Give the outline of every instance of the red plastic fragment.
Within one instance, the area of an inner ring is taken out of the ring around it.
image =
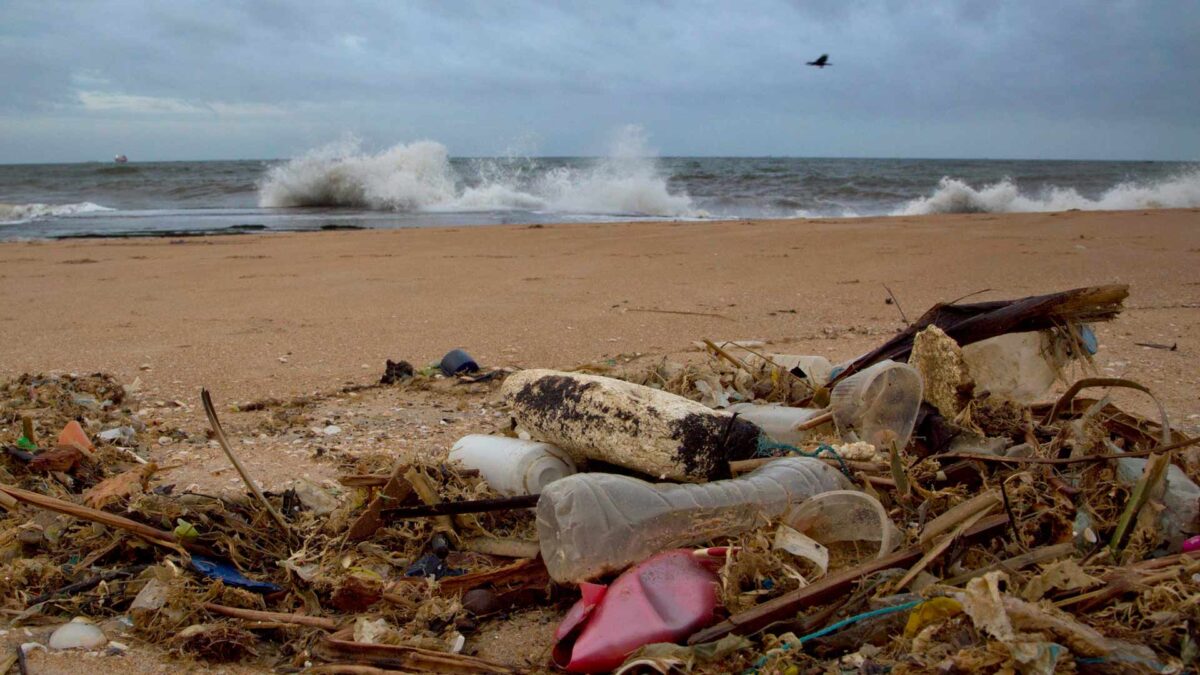
[[[625,571],[598,597],[597,590],[605,587],[592,584],[580,584],[585,596],[570,609],[556,633],[556,644],[553,655],[555,664],[571,672],[604,672],[617,668],[629,654],[645,644],[677,641],[714,622],[718,603],[717,576],[712,569],[713,562],[700,559],[690,550],[678,549],[660,553]]]

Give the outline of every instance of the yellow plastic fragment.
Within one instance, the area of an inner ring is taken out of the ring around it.
[[[962,605],[957,600],[947,597],[935,597],[915,607],[910,614],[905,629],[905,637],[912,638],[927,626],[940,622],[964,612]]]

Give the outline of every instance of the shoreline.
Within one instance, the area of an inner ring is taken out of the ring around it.
[[[377,378],[385,359],[406,359],[420,366],[459,346],[487,365],[564,367],[626,353],[679,354],[699,338],[771,340],[771,349],[846,359],[881,342],[902,324],[895,307],[884,304],[886,283],[912,318],[936,302],[991,288],[978,299],[1018,297],[1101,283],[1130,283],[1129,311],[1110,326],[1100,326],[1101,360],[1115,372],[1144,382],[1185,414],[1197,413],[1200,369],[1182,356],[1200,349],[1196,304],[1200,302],[1200,209],[1155,210],[716,221],[651,221],[252,233],[237,236],[107,238],[0,242],[0,276],[7,291],[0,300],[0,321],[15,329],[3,348],[0,376],[46,371],[111,372],[126,383],[137,378],[166,397],[183,398],[208,385],[232,400],[289,396]],[[1177,352],[1137,348],[1136,341],[1180,345]]]

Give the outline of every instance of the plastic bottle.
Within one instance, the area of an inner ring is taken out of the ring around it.
[[[503,495],[519,495],[538,494],[549,484],[576,472],[576,466],[568,454],[551,444],[498,436],[472,434],[459,439],[449,453],[449,460],[461,462],[467,468],[477,469],[492,488]]]
[[[912,366],[892,361],[882,361],[848,377],[835,385],[831,393],[831,406],[835,422],[844,439],[849,441],[862,440],[881,449],[889,449],[893,441],[901,450],[906,446],[916,421],[923,393],[923,383],[920,375]]]
[[[729,411],[738,413],[739,418],[750,421],[775,441],[792,445],[797,445],[813,434],[813,431],[799,431],[795,428],[823,411],[819,409],[801,408],[778,405],[759,405],[752,403],[741,403],[728,406]]]
[[[851,487],[849,483],[835,467],[813,458],[793,457],[776,460],[742,477],[703,484],[653,484],[630,477],[598,473],[577,474],[555,482],[543,490],[536,511],[540,549],[551,578],[560,583],[585,581],[606,573],[618,571],[657,552],[710,540],[716,536],[736,534],[783,514],[790,505],[817,494]]]

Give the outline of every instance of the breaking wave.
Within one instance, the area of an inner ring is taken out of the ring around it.
[[[24,223],[48,217],[67,216],[90,212],[109,211],[113,209],[89,202],[62,204],[55,205],[40,203],[14,204],[0,203],[0,225],[8,225]]]
[[[375,154],[363,151],[357,139],[348,139],[319,148],[270,169],[259,184],[259,204],[263,207],[349,207],[394,211],[459,212],[519,210],[583,214],[680,217],[702,216],[685,192],[673,192],[647,147],[645,134],[640,127],[630,126],[620,129],[612,142],[609,155],[585,166],[560,166],[545,170],[530,170],[533,159],[521,161],[479,160],[475,176],[465,177],[456,172],[445,146],[433,140],[399,144]]]
[[[1200,169],[1195,169],[1150,183],[1125,182],[1114,185],[1094,198],[1085,197],[1075,189],[1051,186],[1035,195],[1023,194],[1013,180],[1007,179],[976,189],[960,179],[943,177],[935,191],[929,196],[913,199],[894,211],[893,215],[916,215],[940,213],[974,213],[1045,212],[1073,210],[1123,210],[1200,207]]]

